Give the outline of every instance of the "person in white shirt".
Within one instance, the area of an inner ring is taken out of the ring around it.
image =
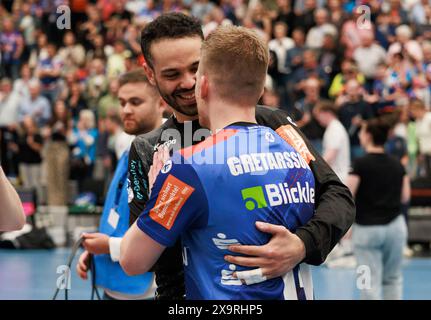
[[[51,119],[52,113],[50,101],[44,96],[42,94],[42,85],[39,79],[35,78],[29,81],[28,85],[30,96],[26,99],[22,99],[19,104],[18,111],[18,121],[22,122],[26,116],[31,116],[34,120],[39,128],[46,126],[50,119]]]
[[[346,183],[349,175],[351,161],[350,160],[350,143],[347,131],[337,117],[337,110],[334,104],[330,101],[323,100],[317,103],[313,110],[313,113],[316,119],[322,126],[326,128],[324,134],[322,142],[322,156],[324,159],[334,171],[343,183]],[[351,254],[352,252],[351,229],[350,229],[328,256],[325,264],[329,267],[348,267],[355,265],[355,261]]]
[[[373,79],[375,75],[379,65],[380,64],[386,61],[386,52],[384,48],[374,42],[374,34],[370,33],[366,33],[360,36],[361,40],[361,46],[355,49],[353,55],[354,59],[358,66],[359,71],[364,74],[367,79]]]
[[[275,23],[274,28],[274,38],[268,44],[269,49],[275,52],[278,60],[278,70],[280,73],[287,74],[288,72],[285,66],[286,56],[286,52],[291,49],[295,46],[295,42],[291,38],[287,37],[287,31],[288,31],[286,23],[280,21],[280,22]]]
[[[306,46],[313,49],[320,49],[323,44],[324,35],[329,34],[333,36],[333,37],[337,37],[338,33],[337,28],[333,24],[329,23],[329,15],[326,9],[321,8],[316,10],[314,15],[316,24],[316,26],[310,29],[307,35],[306,42]]]
[[[350,143],[347,131],[337,117],[337,112],[335,106],[329,101],[322,101],[317,104],[313,110],[316,119],[322,126],[326,128],[323,138],[323,148],[322,155],[323,157],[338,176],[343,183],[345,183],[350,169]]]
[[[420,158],[426,177],[431,177],[431,111],[427,110],[423,101],[417,99],[413,99],[409,105],[409,109],[411,116],[415,119],[416,125],[416,133],[418,140],[419,144],[419,148]]]
[[[17,79],[13,82],[13,87],[12,91],[18,96],[20,101],[25,100],[30,98],[30,91],[29,86],[30,82],[33,82],[35,78],[33,77],[31,68],[30,68],[29,64],[23,64],[21,67],[21,77]]]
[[[14,124],[18,123],[18,116],[19,110],[20,98],[18,94],[12,90],[12,81],[8,78],[3,78],[0,82],[0,127],[7,127]]]

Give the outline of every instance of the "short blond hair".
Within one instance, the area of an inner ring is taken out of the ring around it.
[[[244,27],[230,26],[217,27],[218,28],[210,34],[203,43],[201,51],[201,68],[203,72],[207,74],[210,81],[214,83],[218,96],[226,102],[253,104],[257,103],[264,87],[267,71],[269,59],[269,51],[265,42],[253,31]]]

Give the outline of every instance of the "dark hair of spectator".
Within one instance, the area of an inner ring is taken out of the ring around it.
[[[204,37],[200,21],[193,17],[188,16],[182,13],[168,13],[160,16],[147,25],[142,31],[141,36],[141,47],[145,60],[149,67],[153,68],[153,63],[150,51],[151,46],[153,42],[166,38],[177,39],[189,37],[199,37],[204,40]]]
[[[274,23],[274,27],[278,26],[282,26],[286,28],[286,30],[288,29],[288,25],[283,21],[278,21]]]
[[[337,117],[338,111],[334,103],[328,100],[322,100],[318,102],[315,107],[315,112],[327,112],[331,113]]]
[[[363,125],[365,125],[365,131],[371,135],[373,142],[375,146],[384,146],[388,138],[388,135],[391,128],[391,125],[387,119],[380,117],[378,118],[373,118],[364,122]]]
[[[292,30],[292,34],[294,32],[300,32],[304,34],[305,34],[305,31],[303,27],[298,26],[296,27]]]

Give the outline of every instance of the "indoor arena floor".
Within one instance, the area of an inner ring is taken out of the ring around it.
[[[0,250],[0,300],[8,299],[31,300],[51,299],[55,291],[57,280],[61,275],[57,273],[57,268],[66,263],[71,249],[62,248],[53,250],[30,250],[26,251],[6,250]],[[313,267],[313,276],[315,291],[315,298],[319,300],[333,299],[338,300],[345,300],[358,299],[359,293],[355,286],[355,268],[339,268]],[[404,300],[431,300],[431,258],[409,258],[404,261]],[[89,300],[91,293],[90,282],[81,280],[75,271],[77,256],[74,261],[72,270],[71,287],[69,294],[70,299]],[[57,299],[65,299],[62,291]]]

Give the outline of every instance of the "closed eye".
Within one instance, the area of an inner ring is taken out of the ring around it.
[[[179,73],[171,73],[169,74],[164,74],[164,77],[170,80],[176,79],[179,75]]]

